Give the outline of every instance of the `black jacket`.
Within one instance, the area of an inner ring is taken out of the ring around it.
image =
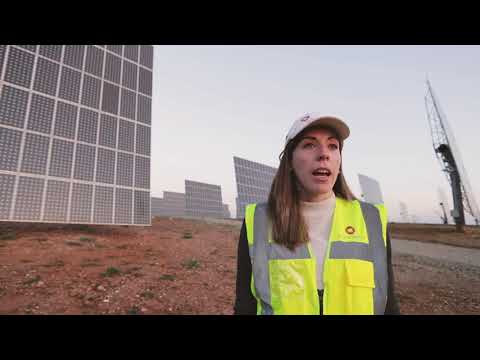
[[[238,248],[238,253],[236,289],[236,298],[234,306],[234,315],[255,315],[257,306],[256,300],[251,292],[250,286],[252,269],[249,253],[245,227],[245,222],[244,220],[241,230]],[[398,303],[394,291],[394,279],[391,258],[391,253],[390,236],[387,229],[387,255],[388,277],[388,294],[385,312],[386,315],[396,315],[400,314]],[[320,315],[323,313],[322,308],[323,290],[319,290]]]

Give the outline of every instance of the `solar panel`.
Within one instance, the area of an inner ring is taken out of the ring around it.
[[[277,169],[273,167],[256,162],[244,159],[234,156],[235,180],[236,178],[238,196],[236,200],[237,212],[237,218],[244,218],[246,204],[247,205],[252,203],[267,202],[272,182],[277,171]]]
[[[228,204],[222,204],[223,208],[223,217],[227,219],[231,218],[230,210],[229,209]]]
[[[221,187],[218,185],[209,184],[190,180],[185,180],[186,210],[186,216],[200,217],[223,218],[223,207],[221,191]]]
[[[383,204],[383,198],[381,190],[378,181],[370,177],[364,175],[358,174],[359,181],[364,201],[373,204]]]
[[[150,225],[150,184],[151,124],[153,45],[0,45],[0,221]]]
[[[151,199],[151,212],[152,216],[171,216],[182,217],[186,215],[186,197],[184,193],[164,191],[163,194],[163,198],[153,197]]]

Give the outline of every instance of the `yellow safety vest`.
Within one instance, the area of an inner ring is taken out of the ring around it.
[[[324,284],[323,305],[323,314],[383,314],[386,307],[388,284],[386,249],[386,234],[387,212],[383,205],[373,205],[359,201],[349,201],[337,197],[331,230],[324,262],[323,280]],[[294,251],[272,241],[271,226],[267,210],[267,203],[247,205],[245,219],[250,257],[252,264],[251,290],[257,301],[257,314],[291,314],[318,315],[320,311],[316,277],[316,260],[309,243],[297,246]]]

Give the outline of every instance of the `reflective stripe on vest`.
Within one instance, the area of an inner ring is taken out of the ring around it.
[[[372,205],[361,201],[360,203],[367,228],[370,252],[373,260],[375,281],[374,296],[374,314],[383,314],[385,309],[388,287],[387,258],[386,253],[386,234],[384,239],[384,229],[383,228],[387,226],[383,220],[380,211]],[[383,227],[381,223],[385,224]]]
[[[386,301],[388,274],[387,275],[384,223],[386,218],[379,214],[385,209],[361,202],[350,202],[337,198],[337,205],[335,209],[334,222],[324,265],[324,313],[359,313],[384,314]],[[251,289],[257,301],[257,314],[292,313],[319,314],[318,295],[316,289],[316,280],[315,259],[310,250],[309,244],[303,244],[296,247],[294,251],[271,241],[271,225],[268,217],[267,204],[247,204],[245,220],[252,268]],[[365,223],[366,233],[355,240],[335,238],[334,231],[335,225],[343,226],[346,218],[354,214],[357,222]],[[342,269],[347,280],[341,280],[342,284],[335,278],[334,273],[338,274],[338,269]],[[365,306],[355,307],[355,298],[367,299]],[[290,300],[281,299],[283,295]],[[373,303],[370,307],[367,302]],[[336,296],[335,306],[333,300]]]

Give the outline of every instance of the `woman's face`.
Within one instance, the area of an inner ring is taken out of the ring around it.
[[[295,148],[292,155],[292,167],[298,181],[297,185],[300,192],[300,197],[302,201],[312,202],[324,200],[332,195],[334,185],[338,176],[341,163],[341,157],[339,143],[333,132],[328,129],[322,128],[313,128],[304,133],[300,141]]]

